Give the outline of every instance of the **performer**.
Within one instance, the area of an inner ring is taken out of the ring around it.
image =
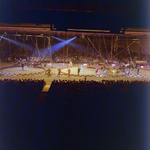
[[[44,63],[44,67],[46,67],[46,63]]]
[[[95,73],[97,76],[98,70],[98,68],[95,69]]]
[[[104,78],[106,76],[107,72],[105,69],[104,74]]]
[[[103,64],[103,69],[106,69],[106,63]]]
[[[61,70],[59,67],[58,71],[58,75],[56,75],[60,77]]]
[[[113,77],[117,72],[117,70],[114,70],[113,73]]]
[[[90,62],[88,64],[90,67]]]
[[[70,77],[71,70],[69,68],[68,71],[68,77]]]
[[[137,75],[139,75],[139,72],[140,70],[138,66],[137,71]]]
[[[129,77],[130,73],[131,72],[127,70],[126,73],[126,77]]]
[[[22,70],[24,70],[24,63],[22,63]]]
[[[71,67],[72,66],[72,62],[70,62]]]
[[[48,78],[51,74],[50,75],[51,70],[49,69],[48,69]]]
[[[114,68],[112,71],[111,69],[113,76],[114,78],[115,72]]]
[[[78,69],[78,75],[79,77],[80,70],[79,66]]]
[[[80,69],[82,72],[82,66],[81,64],[81,69]]]

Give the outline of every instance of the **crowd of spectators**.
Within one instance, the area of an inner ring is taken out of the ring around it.
[[[101,52],[101,56],[99,53],[91,51],[72,51],[70,48],[68,55],[62,55],[62,51],[60,51],[53,55],[53,60],[56,62],[62,63],[66,62],[70,62],[70,61],[74,63],[87,63],[85,62],[99,63],[103,61],[104,61],[104,59],[111,63],[121,62],[124,63],[129,63],[131,61],[129,56],[121,55],[120,55],[116,57],[112,57],[105,52]]]
[[[30,90],[33,90],[32,86],[28,92],[30,99],[27,101],[25,97],[26,93],[25,89],[34,84],[35,91],[42,88],[44,81],[30,81],[18,81],[6,80],[1,82],[0,80],[2,99],[0,106],[0,116],[3,121],[0,125],[0,137],[2,143],[0,146],[0,150],[7,146],[7,149],[15,148],[16,149],[64,149],[68,150],[73,149],[92,149],[96,150],[103,149],[113,149],[117,150],[134,149],[140,150],[143,149],[147,149],[148,139],[149,131],[148,133],[149,113],[149,98],[150,96],[149,91],[150,83],[146,81],[130,81],[116,80],[89,81],[82,81],[54,80],[51,85],[46,98],[39,106],[30,96]],[[18,97],[20,91],[22,93],[20,97]]]
[[[54,80],[48,93],[48,106],[50,106],[51,117],[49,119],[53,128],[50,133],[51,133],[51,139],[56,139],[52,142],[53,147],[55,145],[59,150],[61,146],[66,148],[64,149],[71,149],[71,147],[75,147],[75,149],[141,149],[145,149],[147,133],[148,126],[146,119],[148,119],[148,112],[149,96],[148,92],[150,85],[150,83],[145,81],[126,81],[104,80],[99,82],[93,81],[68,81],[66,80],[62,81]]]
[[[35,80],[29,79],[18,79],[20,80],[14,79],[15,80],[11,79],[3,79],[5,80],[0,80],[0,91],[1,91],[0,95],[2,98],[3,99],[7,99],[6,97],[8,96],[8,100],[10,97],[10,99],[14,97],[16,97],[16,95],[21,97],[25,96],[24,98],[28,99],[32,98],[30,96],[34,95],[34,96],[40,93],[46,83],[45,83],[44,79],[42,80],[36,79],[38,80],[34,79]]]
[[[7,149],[30,149],[29,144],[30,146],[33,141],[32,134],[37,126],[34,124],[38,122],[34,121],[37,120],[39,116],[37,113],[38,112],[37,101],[38,96],[41,92],[44,85],[45,85],[45,81],[43,80],[22,79],[18,80],[14,79],[15,80],[9,79],[3,79],[5,80],[0,80],[0,130],[0,149],[6,150]],[[27,144],[28,148],[26,146]]]
[[[60,56],[58,55],[54,57],[54,62],[59,63],[66,63],[72,61],[70,62],[77,63],[85,63],[91,61],[95,62],[99,62],[100,61],[96,58],[92,59],[91,55],[90,57],[83,56],[73,57],[75,56],[69,57],[65,56],[64,58],[61,54]]]

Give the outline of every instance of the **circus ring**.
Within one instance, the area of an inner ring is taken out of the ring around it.
[[[52,71],[52,75],[57,75],[58,73],[58,68],[60,68],[62,73],[60,74],[67,76],[68,76],[68,69],[70,68],[71,71],[70,76],[74,77],[104,77],[104,71],[101,67],[103,66],[97,64],[89,66],[84,66],[84,64],[80,64],[75,64],[71,66],[68,65],[70,64],[59,64],[55,63],[45,67],[47,68],[41,67],[34,68],[32,67],[24,66],[24,70],[23,71],[21,66],[3,66],[0,70],[0,74],[6,76],[29,76],[38,75],[42,75],[46,73],[46,69],[50,69]],[[130,70],[130,74],[129,77],[134,78],[150,78],[150,68],[142,68],[144,69],[140,69],[140,72],[138,76],[136,70]],[[112,72],[111,70],[107,70],[107,74],[106,76],[112,77]],[[83,69],[80,71],[79,76],[78,75],[78,67],[81,67],[81,65]],[[125,73],[119,73],[115,76],[125,76]],[[95,70],[95,69],[98,68],[98,71],[96,75]]]
[[[84,77],[82,76],[86,77],[84,76],[91,77],[96,77],[103,76],[104,70],[103,70],[98,67],[96,68],[98,68],[98,72],[96,73],[95,71],[96,67],[82,67],[81,71],[80,69],[79,77]],[[68,75],[68,69],[72,70],[71,71],[70,76],[74,76],[74,77],[78,76],[78,66],[73,66],[71,67],[61,68],[61,73],[65,75]]]
[[[99,68],[101,67],[82,67],[84,68],[80,71],[79,76],[78,75],[77,71],[78,67],[79,66],[71,66],[73,67],[69,67],[63,68],[61,70],[62,74],[67,75],[68,75],[68,69],[70,68],[71,71],[70,76],[78,77],[84,77],[82,76],[86,77],[84,76],[91,77],[103,77],[104,75],[104,70],[102,69]],[[140,78],[150,78],[150,68],[146,68],[144,69],[140,69],[140,71],[139,75],[137,75],[137,71],[135,70],[130,70],[129,69],[130,73],[129,77]],[[113,74],[111,70],[107,70],[107,76],[113,76]],[[120,73],[116,73],[115,76],[126,76],[126,74],[121,72]],[[96,75],[95,70],[95,69],[98,68],[98,71]],[[128,70],[127,68],[126,72]]]
[[[125,76],[125,73],[119,72],[120,73],[115,73],[115,75],[113,75],[113,72],[109,69],[110,70],[106,69],[107,73],[105,76],[104,71],[106,70],[102,68],[103,66],[103,64],[102,63],[98,64],[90,65],[90,66],[86,64],[75,64],[71,66],[70,67],[70,63],[69,66],[65,67],[64,68],[60,66],[61,70],[61,74],[63,75],[67,75],[68,77],[68,69],[70,68],[71,71],[70,76],[78,77],[101,77],[110,76],[108,77],[121,76]],[[78,66],[80,69],[82,65],[82,69],[80,71],[79,76],[78,75]],[[96,74],[96,69],[98,69],[98,71]],[[56,74],[56,69],[55,72]]]
[[[4,67],[0,69],[0,74],[8,76],[25,76],[36,75],[43,74],[45,72],[45,68],[41,67],[34,68],[32,67],[24,66],[24,68],[23,70],[21,66],[10,66],[8,67]]]

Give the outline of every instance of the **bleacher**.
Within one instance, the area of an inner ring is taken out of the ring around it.
[[[0,138],[1,140],[0,149],[55,149],[64,149],[68,150],[73,149],[82,149],[86,150],[91,149],[98,150],[100,149],[112,150],[138,149],[136,150],[147,149],[149,132],[148,133],[149,123],[149,91],[150,83],[145,81],[113,81],[103,80],[99,82],[93,81],[78,81],[54,80],[44,98],[40,97],[39,96],[45,84],[44,80],[38,81],[30,80],[32,81],[20,81],[4,80],[0,82],[0,89],[1,93],[0,98],[0,118],[2,121],[0,124]]]

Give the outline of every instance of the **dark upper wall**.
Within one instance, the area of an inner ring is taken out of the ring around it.
[[[147,28],[150,28],[150,13],[149,9],[150,3],[148,0],[144,0],[140,2],[136,0],[132,0],[132,2],[125,0],[101,0],[101,2],[97,0],[69,0],[57,0],[53,1],[43,0],[26,0],[22,1],[14,0],[15,1],[10,0],[6,0],[1,2],[0,9],[0,22],[13,23],[32,23],[41,24],[46,23],[51,24],[55,24],[55,26],[61,30],[65,30],[67,28],[75,28],[98,29],[109,29],[113,32],[118,32],[121,27]]]

